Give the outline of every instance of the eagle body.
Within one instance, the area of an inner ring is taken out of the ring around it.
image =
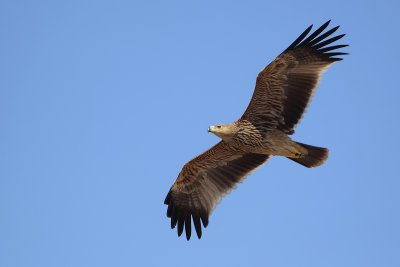
[[[226,125],[211,126],[208,130],[218,136],[231,146],[236,148],[237,150],[246,152],[290,157],[292,158],[298,157],[307,153],[307,150],[292,140],[287,134],[280,130],[275,129],[263,134],[250,122],[246,120],[241,119],[233,123]]]
[[[262,71],[257,76],[255,89],[250,102],[242,117],[233,123],[210,126],[208,130],[223,140],[203,153],[187,162],[182,169],[167,195],[164,204],[168,205],[167,217],[171,218],[171,229],[177,226],[178,236],[182,234],[185,229],[187,239],[190,240],[192,220],[199,239],[202,235],[202,225],[207,228],[210,215],[222,198],[254,170],[262,165],[272,156],[284,156],[308,168],[317,167],[324,163],[328,156],[328,149],[309,145],[294,141],[290,136],[294,133],[294,129],[302,117],[321,78],[323,72],[336,61],[343,60],[335,56],[347,54],[334,51],[349,45],[328,45],[342,38],[345,34],[330,37],[339,27],[339,25],[323,33],[331,21],[328,21],[309,35],[312,25],[305,30],[296,40]]]
[[[246,122],[245,127],[241,128],[240,132],[236,135],[233,139],[234,144],[240,147],[244,150],[251,153],[256,153],[273,155],[290,157],[294,157],[293,153],[294,154],[306,153],[306,150],[304,149],[290,138],[289,136],[282,131],[276,129],[271,131],[264,135],[259,132],[254,125],[251,125],[252,130],[257,133],[252,135],[252,131],[246,131],[249,127]],[[239,120],[239,125],[242,126],[242,122],[241,124]]]

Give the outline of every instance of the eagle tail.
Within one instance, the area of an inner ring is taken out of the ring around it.
[[[296,143],[300,145],[304,148],[309,152],[305,155],[298,158],[288,158],[306,167],[311,168],[316,167],[321,165],[326,161],[328,157],[329,151],[327,148],[323,148],[309,145],[297,142]]]

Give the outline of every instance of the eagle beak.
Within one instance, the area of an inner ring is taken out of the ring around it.
[[[210,132],[212,132],[211,127],[212,126],[208,127],[207,131]]]

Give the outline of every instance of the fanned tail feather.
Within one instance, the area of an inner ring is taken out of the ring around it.
[[[317,167],[323,164],[327,159],[329,154],[329,150],[327,148],[323,148],[309,145],[297,142],[296,143],[307,149],[308,153],[305,155],[299,158],[288,158],[306,167],[310,168]]]

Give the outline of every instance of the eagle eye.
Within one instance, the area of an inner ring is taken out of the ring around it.
[[[217,125],[217,128],[221,128],[221,125]]]

